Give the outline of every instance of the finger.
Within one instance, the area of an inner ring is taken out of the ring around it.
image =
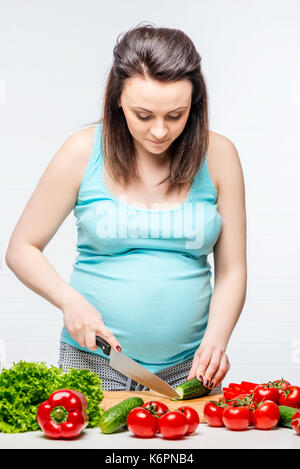
[[[109,329],[103,324],[103,325],[96,330],[96,334],[98,335],[108,342],[114,350],[118,352],[121,351],[122,348],[119,342]],[[117,347],[119,347],[119,351],[118,349]]]
[[[212,384],[212,388],[214,388],[220,384],[222,382],[230,368],[230,364],[226,354],[224,354],[221,360],[219,368],[215,374],[211,379]]]
[[[195,354],[193,359],[191,368],[187,378],[188,381],[196,376],[196,372],[198,367],[200,357],[198,352],[197,354],[198,350]]]
[[[71,335],[75,341],[79,344],[80,347],[84,348],[86,345],[84,335],[84,331],[80,324],[75,324],[72,329],[71,334]]]
[[[223,352],[215,350],[214,350],[211,356],[211,358],[208,366],[205,372],[203,382],[205,387],[211,387],[211,382],[212,378],[215,374],[219,367],[222,357]]]
[[[199,360],[196,372],[196,376],[199,381],[204,381],[204,377],[206,372],[206,370],[210,362],[212,353],[212,349],[208,348],[206,348],[202,351],[200,351]]]
[[[96,335],[94,331],[90,329],[86,329],[85,333],[85,337],[86,347],[91,350],[96,351],[98,347],[96,344],[96,340],[95,335]]]
[[[85,348],[86,346],[85,337],[83,333],[81,332],[77,334],[76,333],[75,339],[79,345],[80,347]]]

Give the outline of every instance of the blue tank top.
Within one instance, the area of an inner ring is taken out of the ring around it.
[[[211,267],[206,256],[212,252],[222,227],[222,218],[217,209],[217,191],[209,175],[206,156],[192,183],[189,193],[184,203],[175,208],[157,210],[129,204],[109,191],[104,181],[104,161],[101,149],[101,122],[95,128],[94,147],[82,179],[74,209],[78,233],[77,254],[69,283],[87,299],[101,314],[105,325],[115,336],[122,346],[122,352],[151,371],[156,372],[192,358],[200,344],[207,326],[209,308],[212,291],[211,282]],[[80,347],[63,326],[60,340],[83,350],[107,358],[99,347],[96,352]]]

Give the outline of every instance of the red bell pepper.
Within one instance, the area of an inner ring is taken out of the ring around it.
[[[85,411],[87,407],[87,401],[85,396],[78,391],[66,389],[62,389],[54,392],[49,396],[48,400],[39,405],[37,413],[37,421],[44,433],[48,436],[55,439],[62,438],[72,438],[78,436],[88,423],[88,418]]]
[[[253,392],[256,386],[258,386],[259,383],[255,383],[244,381],[242,381],[241,384],[242,388],[243,386],[244,391],[251,393]]]
[[[223,387],[222,390],[227,391],[231,393],[238,394],[238,393],[242,393],[244,391],[237,390],[233,388],[229,387]]]
[[[259,383],[253,383],[251,382],[243,381],[239,384],[233,383],[228,384],[229,388],[240,391],[245,392],[253,392],[255,388]]]
[[[237,397],[241,394],[243,394],[243,392],[242,391],[238,391],[234,389],[225,387],[221,390],[223,390],[223,394],[225,399],[229,399],[227,400],[233,399]]]
[[[224,398],[230,400],[237,398],[239,395],[244,394],[251,394],[254,390],[254,388],[259,384],[243,381],[239,384],[235,383],[229,383],[228,387],[225,387],[222,389],[224,394]]]
[[[243,386],[241,384],[233,383],[229,383],[228,387],[230,388],[241,392],[244,391]]]

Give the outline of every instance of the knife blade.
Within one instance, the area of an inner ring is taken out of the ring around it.
[[[181,396],[166,382],[121,352],[117,352],[111,347],[109,343],[99,336],[96,336],[96,343],[109,358],[109,363],[111,367],[141,384],[157,392],[172,398],[177,398]]]

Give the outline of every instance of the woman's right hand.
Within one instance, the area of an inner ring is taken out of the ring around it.
[[[74,340],[82,347],[86,347],[94,351],[98,349],[96,342],[96,335],[97,335],[105,339],[112,347],[115,351],[121,351],[121,346],[116,338],[112,333],[105,325],[101,315],[97,309],[85,299],[77,290],[72,299],[65,303],[62,309],[64,316],[64,325]],[[119,350],[117,348],[119,346]]]

